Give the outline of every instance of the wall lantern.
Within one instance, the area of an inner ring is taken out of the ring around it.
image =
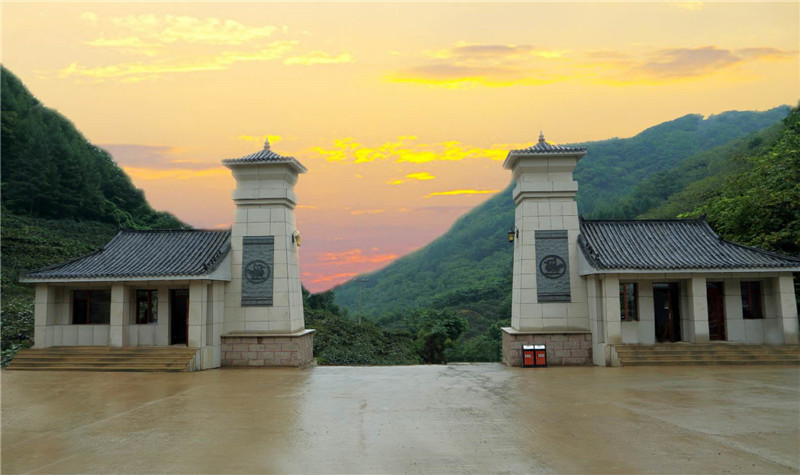
[[[508,232],[508,242],[513,243],[515,239],[519,237],[519,229],[515,226],[513,226]]]
[[[295,230],[292,235],[292,242],[295,243],[297,247],[301,247],[302,238],[299,232],[300,231]]]

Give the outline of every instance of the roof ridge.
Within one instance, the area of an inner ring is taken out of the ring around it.
[[[645,223],[668,222],[707,222],[704,218],[674,218],[652,219],[591,219],[581,218],[582,222],[593,223]]]
[[[795,256],[767,250],[751,246],[749,246],[730,241],[718,235],[717,236],[720,241],[739,248],[745,249],[766,255],[774,257],[796,261],[800,263],[800,256]]]
[[[118,232],[133,233],[155,233],[162,232],[166,233],[189,232],[230,232],[230,229],[201,229],[197,228],[181,229],[131,229],[123,228]]]

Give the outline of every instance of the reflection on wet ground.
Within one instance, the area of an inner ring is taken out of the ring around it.
[[[797,473],[800,468],[800,368],[791,367],[536,368],[508,368],[498,364],[388,367],[318,367],[306,370],[278,369],[228,369],[179,374],[139,373],[6,372],[2,373],[2,473],[71,473],[170,472],[219,473],[502,473],[514,472],[681,473],[718,472],[749,473]]]

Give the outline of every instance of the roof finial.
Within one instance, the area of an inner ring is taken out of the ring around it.
[[[545,143],[546,143],[546,141],[543,134],[542,130],[540,130],[539,141],[540,144]]]
[[[266,151],[270,151],[270,144],[269,139],[267,134],[264,145],[264,150]]]

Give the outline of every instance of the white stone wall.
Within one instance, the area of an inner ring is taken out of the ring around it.
[[[513,192],[517,205],[515,213],[515,225],[519,231],[519,236],[515,239],[513,272],[512,309],[512,328],[521,331],[531,331],[552,328],[590,329],[586,280],[579,275],[579,266],[577,240],[579,233],[579,223],[577,205],[573,198],[578,184],[572,180],[572,172],[578,159],[574,157],[547,157],[521,158],[513,169],[517,184]],[[538,303],[535,245],[534,235],[536,230],[567,230],[571,302]]]
[[[232,230],[231,268],[232,276],[225,293],[225,310],[224,333],[243,332],[293,333],[304,329],[304,322],[299,274],[297,246],[292,241],[292,235],[296,229],[294,211],[286,206],[277,204],[259,205],[238,205]],[[274,236],[273,305],[261,307],[241,307],[242,269],[242,236]]]
[[[655,344],[655,319],[653,293],[653,282],[671,282],[679,284],[680,299],[681,341],[696,343],[709,342],[708,310],[706,287],[707,282],[722,282],[726,341],[754,344],[796,344],[798,336],[797,313],[795,303],[792,275],[788,273],[779,274],[773,273],[644,273],[640,274],[608,274],[587,276],[589,307],[595,352],[595,364],[600,364],[607,357],[599,333],[608,338],[613,337],[619,313],[618,282],[636,282],[638,286],[639,321],[620,322],[621,344]],[[743,319],[741,296],[741,285],[743,281],[761,281],[762,290],[764,319]]]

